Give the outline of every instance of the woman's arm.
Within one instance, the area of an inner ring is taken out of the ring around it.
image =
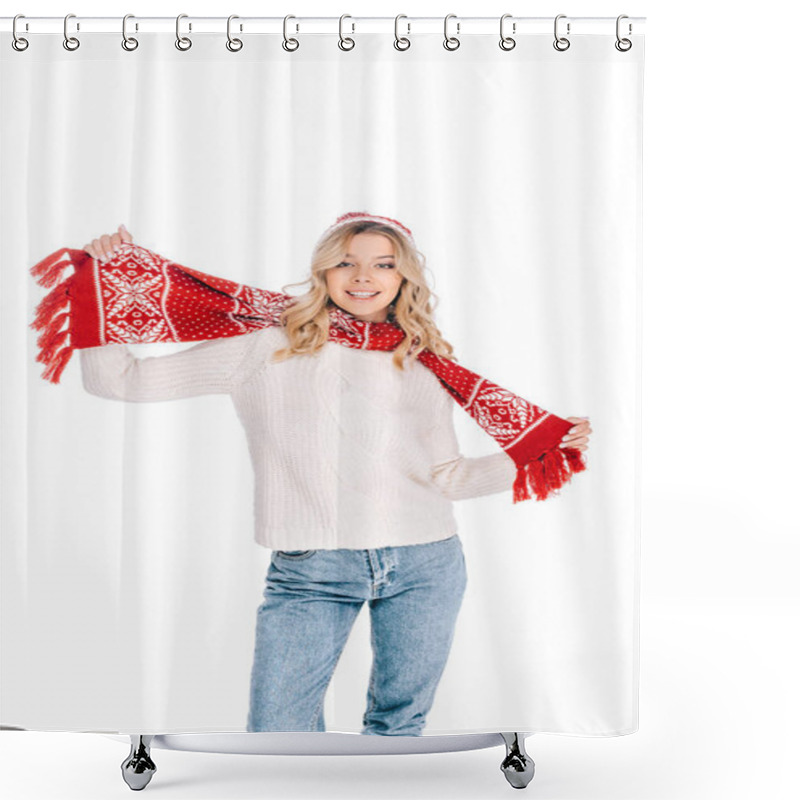
[[[434,458],[434,464],[431,470],[431,479],[435,486],[447,497],[452,500],[459,500],[491,494],[512,489],[517,473],[517,467],[512,458],[502,451],[481,457],[467,458],[460,453],[452,417],[455,401],[447,395],[444,402],[438,406],[437,416],[438,422],[431,432],[429,441]]]
[[[141,358],[135,358],[124,344],[112,344],[79,350],[84,388],[90,393],[104,398],[137,402],[169,400],[216,393],[229,393],[249,371],[248,367],[259,332],[206,341],[180,352],[164,356]]]
[[[249,370],[256,339],[255,333],[251,333],[206,341],[178,353],[165,356],[136,359],[124,344],[112,344],[80,350],[83,385],[88,392],[105,398],[139,402],[168,400],[215,393],[229,393]],[[132,235],[122,223],[115,233],[102,235],[83,247],[85,251],[103,264],[113,256],[124,242],[133,243]]]
[[[452,500],[459,500],[482,496],[512,489],[517,473],[515,462],[503,451],[497,453],[477,458],[466,458],[460,454],[452,460],[434,466],[432,474],[433,482],[445,496]]]

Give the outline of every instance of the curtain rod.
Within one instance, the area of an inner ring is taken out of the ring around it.
[[[559,14],[559,30],[569,34],[600,34],[615,35],[617,17],[572,17]],[[499,33],[500,17],[460,17],[451,14],[447,29],[456,35]],[[68,32],[97,33],[122,33],[122,17],[84,17],[73,14],[68,21]],[[508,34],[515,35],[554,33],[555,17],[515,17],[508,14],[503,25]],[[340,25],[345,33],[381,33],[394,30],[395,17],[368,17],[345,15]],[[253,17],[237,16],[230,22],[234,31],[248,34],[283,33],[284,17]],[[289,23],[289,30],[299,34],[339,33],[340,17],[310,17],[293,15]],[[445,17],[422,17],[401,15],[397,22],[401,34],[443,34]],[[64,33],[65,17],[38,17],[21,15],[17,21],[17,33]],[[181,31],[194,34],[203,33],[226,33],[229,18],[181,15]],[[176,32],[176,17],[142,17],[130,16],[127,22],[127,32]],[[642,34],[646,17],[626,17],[621,22],[621,32],[625,35]],[[13,17],[0,17],[0,31],[12,32]]]

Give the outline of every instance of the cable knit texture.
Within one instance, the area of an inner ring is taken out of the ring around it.
[[[314,356],[297,356],[273,364],[271,354],[289,343],[280,325],[243,335],[205,341],[176,354],[136,359],[122,343],[79,350],[84,386],[90,393],[106,398],[134,402],[166,401],[213,393],[229,394],[245,430],[255,474],[255,542],[276,550],[396,547],[441,540],[458,532],[451,502],[511,490],[517,471],[514,460],[503,451],[472,459],[461,456],[453,422],[454,401],[430,369],[407,357],[403,372],[392,364],[392,352],[346,348],[329,342]]]

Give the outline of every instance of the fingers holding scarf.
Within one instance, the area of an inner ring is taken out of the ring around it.
[[[120,224],[116,232],[112,234],[104,234],[96,238],[90,243],[84,246],[84,250],[91,256],[102,263],[113,258],[114,255],[120,253],[120,246],[122,242],[133,243],[132,234],[125,228],[124,224]]]
[[[577,449],[582,451],[587,449],[589,435],[592,431],[588,417],[565,417],[566,420],[575,424],[562,439],[560,447],[565,448],[567,447]]]

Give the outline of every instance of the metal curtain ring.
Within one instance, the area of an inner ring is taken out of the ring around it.
[[[500,38],[499,47],[506,51],[514,49],[516,42],[513,38],[504,36],[504,31],[503,31],[505,19],[513,16],[507,13],[500,18]],[[512,32],[515,32],[515,23],[512,23]]]
[[[290,19],[297,19],[292,15],[288,15],[284,17],[283,28],[283,39],[282,46],[284,50],[292,52],[298,49],[300,42],[295,38],[287,38],[287,21]]]
[[[229,15],[227,22],[227,35],[226,48],[231,52],[237,52],[242,49],[243,43],[240,39],[231,37],[231,21],[234,19],[239,19],[239,15]]]
[[[394,29],[395,38],[394,43],[395,48],[400,51],[405,51],[411,46],[411,42],[409,38],[403,37],[399,37],[399,32],[398,30],[400,18],[407,18],[407,15],[401,14],[396,16],[395,20]],[[410,23],[407,23],[408,31],[406,32],[410,34]]]
[[[122,27],[122,38],[121,47],[127,51],[133,51],[138,48],[139,43],[136,38],[128,36],[126,27],[128,18],[134,18],[134,15],[130,14],[126,14],[123,18]],[[138,26],[135,27],[138,31]]]
[[[443,46],[450,51],[456,50],[460,45],[460,40],[456,37],[449,37],[447,29],[448,27],[448,22],[450,18],[454,18],[458,15],[450,13],[444,19],[444,37]],[[456,30],[456,34],[460,33],[460,23],[457,23]]]
[[[12,26],[12,47],[19,52],[26,50],[29,45],[28,40],[23,37],[18,37],[16,28],[18,19],[25,18],[24,15],[18,14],[14,16]]]
[[[76,15],[72,13],[65,15],[64,22],[64,36],[63,47],[69,51],[74,51],[80,46],[80,42],[77,38],[68,36],[67,27],[68,19],[72,17],[76,17]]]
[[[570,45],[570,41],[564,37],[559,37],[558,32],[558,21],[562,18],[566,18],[566,14],[560,14],[555,17],[554,24],[554,32],[555,40],[553,43],[554,48],[559,51],[564,51],[568,49]],[[567,35],[570,31],[570,24],[568,21],[567,26]]]
[[[176,22],[176,40],[175,44],[176,48],[182,51],[185,51],[191,48],[192,44],[192,39],[180,35],[180,20],[189,16],[184,13],[177,15]],[[189,25],[189,29],[191,32],[191,22]]]
[[[620,38],[620,20],[630,18],[626,15],[621,15],[617,17],[616,24],[616,39],[615,46],[618,51],[625,52],[631,49],[632,43],[630,39],[624,38]],[[632,28],[630,22],[628,25],[628,34],[632,33]]]
[[[348,51],[353,49],[355,45],[355,41],[349,37],[343,38],[342,25],[345,18],[353,18],[348,14],[343,14],[339,19],[339,38],[338,45],[341,50]],[[355,24],[352,22],[352,32],[355,32]]]

